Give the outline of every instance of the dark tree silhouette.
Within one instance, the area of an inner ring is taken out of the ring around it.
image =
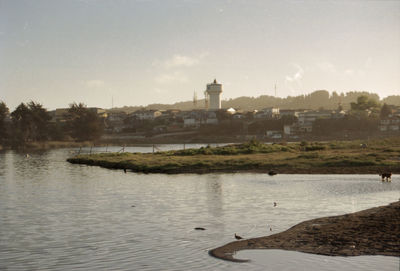
[[[0,144],[5,142],[6,138],[7,140],[8,135],[7,130],[8,132],[8,128],[6,124],[6,118],[9,112],[9,110],[5,103],[4,102],[0,102]]]
[[[102,120],[98,117],[97,113],[89,109],[82,103],[72,103],[70,107],[66,116],[67,122],[67,129],[72,138],[79,141],[91,140],[95,140],[100,138],[103,132],[103,124]]]
[[[44,109],[42,105],[38,103],[32,101],[27,104],[30,114],[30,122],[31,134],[30,136],[32,140],[41,141],[46,140],[48,139],[49,129],[49,122],[51,118],[46,109]]]
[[[16,142],[38,141],[47,140],[49,129],[48,131],[50,117],[46,109],[43,108],[41,104],[32,101],[27,104],[22,103],[11,113],[13,133],[13,141]]]
[[[385,103],[384,104],[381,109],[380,114],[380,118],[383,119],[388,117],[389,115],[390,113],[391,115],[391,110],[389,106]]]
[[[11,114],[12,122],[13,137],[12,138],[15,143],[28,141],[30,137],[30,114],[29,109],[26,105],[25,103],[21,103]]]

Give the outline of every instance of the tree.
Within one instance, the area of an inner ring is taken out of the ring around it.
[[[32,101],[27,104],[21,103],[11,114],[13,130],[13,137],[14,141],[19,142],[36,141],[40,141],[48,139],[50,115],[48,114],[47,110],[43,108],[41,104]]]
[[[13,140],[17,142],[27,142],[30,137],[30,117],[29,108],[23,103],[19,104],[16,109],[11,113],[13,133]]]
[[[41,104],[32,101],[27,104],[30,114],[30,119],[31,125],[30,123],[31,132],[30,136],[32,140],[37,140],[39,141],[48,139],[49,129],[49,122],[51,118],[46,109],[43,108]]]
[[[380,118],[383,119],[388,117],[389,115],[390,113],[391,115],[391,110],[389,106],[385,103],[384,104],[381,109],[380,114]]]
[[[350,114],[355,117],[359,119],[368,118],[366,117],[374,118],[378,118],[379,116],[380,106],[378,102],[376,100],[365,95],[362,95],[357,98],[357,103],[353,102],[349,105],[351,105],[351,110]]]
[[[379,104],[375,99],[371,99],[369,98],[365,95],[362,95],[357,98],[357,103],[352,102],[351,105],[351,109],[354,110],[372,110],[378,108],[379,108]]]
[[[2,100],[0,103],[0,143],[3,143],[6,139],[8,134],[7,131],[6,118],[9,113],[9,110],[5,103]]]
[[[89,109],[82,103],[74,103],[71,104],[66,117],[67,121],[67,129],[73,139],[80,141],[91,140],[95,140],[101,137],[104,128],[101,120],[98,116],[97,113]]]

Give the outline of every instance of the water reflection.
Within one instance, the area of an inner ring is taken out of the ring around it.
[[[209,213],[213,215],[214,218],[218,218],[222,217],[223,213],[223,202],[222,179],[222,175],[216,174],[211,174],[207,176],[205,184],[207,188],[207,194],[206,192],[207,198],[207,204]]]
[[[400,184],[395,175],[391,183],[382,184],[375,175],[279,175],[272,177],[265,174],[237,174],[175,175],[122,173],[123,171],[69,164],[64,161],[71,154],[69,149],[58,149],[39,154],[33,152],[28,160],[23,154],[10,151],[0,152],[0,269],[21,270],[169,270],[267,270],[267,266],[277,266],[279,259],[293,260],[298,258],[289,255],[270,258],[268,265],[258,260],[243,265],[221,261],[208,256],[207,250],[234,240],[233,236],[235,232],[246,237],[254,237],[267,235],[282,231],[302,221],[322,216],[343,214],[389,203],[399,198]],[[317,262],[321,260],[320,256],[307,256],[297,259],[306,270],[319,270]],[[349,257],[338,261],[329,257],[340,270],[352,263]],[[371,263],[376,259],[368,256],[363,262]],[[205,227],[205,231],[193,230],[198,226]],[[392,270],[393,265],[381,267],[385,270]],[[355,262],[361,269],[365,265]],[[278,202],[277,207],[273,207],[273,202]]]

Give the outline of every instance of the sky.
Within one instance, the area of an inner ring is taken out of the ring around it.
[[[195,91],[198,98],[202,98],[206,85],[216,79],[223,84],[222,100],[244,96],[275,95],[274,85],[279,97],[302,95],[323,89],[333,92],[364,91],[378,93],[381,98],[391,95],[400,95],[400,1],[339,1],[329,1],[203,0],[25,0],[0,0],[0,97],[12,111],[21,102],[36,101],[49,110],[66,107],[73,102],[82,102],[89,106],[105,108],[144,105],[155,103],[170,103],[192,100]]]

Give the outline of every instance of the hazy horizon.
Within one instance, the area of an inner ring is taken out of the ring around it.
[[[306,94],[319,90],[342,92],[361,91],[376,93],[382,98],[391,95],[400,95],[400,1],[280,1],[204,1],[188,0],[182,1],[66,0],[54,1],[48,0],[26,1],[0,0],[0,97],[12,111],[19,103],[34,100],[51,109],[66,107],[73,102],[82,102],[90,106],[110,108],[113,100],[114,107],[147,105],[156,103],[167,104],[192,100],[195,90],[200,100],[207,85],[215,78],[223,84],[222,100],[244,96],[274,95],[274,85],[277,84],[277,96],[281,98]]]

